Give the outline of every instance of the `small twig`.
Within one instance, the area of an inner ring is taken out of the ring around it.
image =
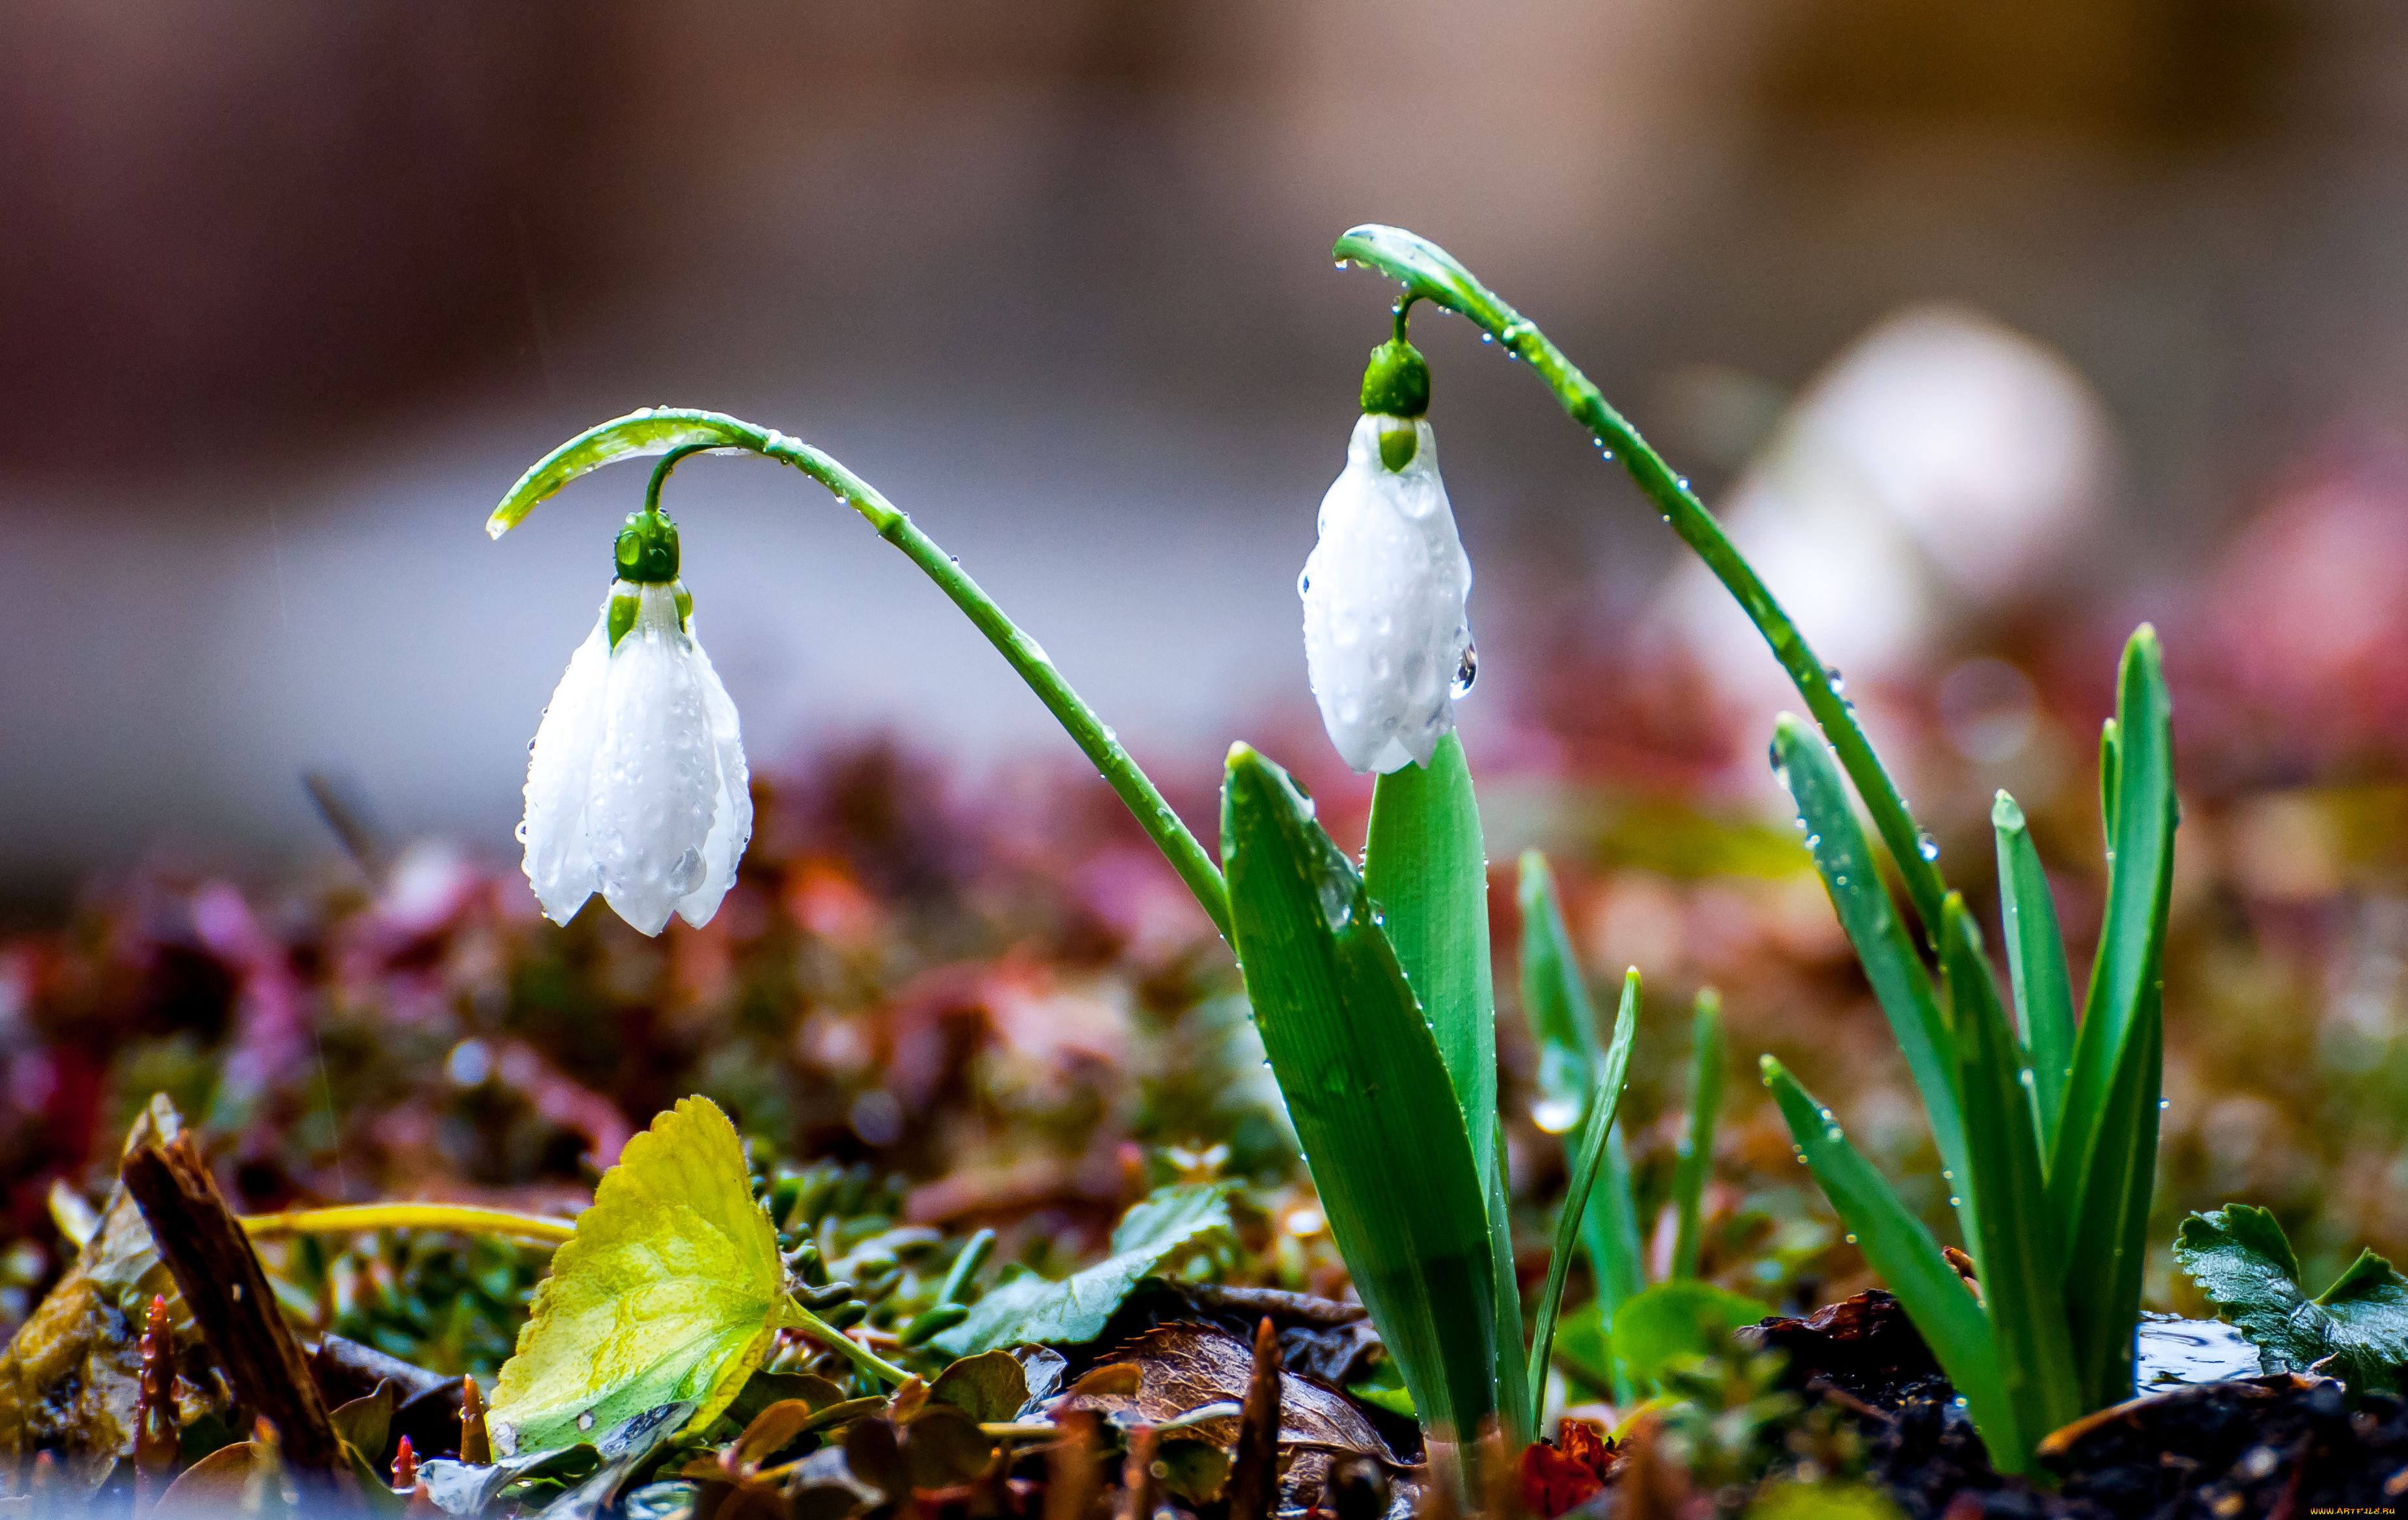
[[[1228,1485],[1228,1520],[1267,1520],[1272,1512],[1278,1486],[1278,1449],[1282,1407],[1281,1360],[1277,1335],[1272,1320],[1267,1316],[1258,1324],[1254,1345],[1254,1363],[1240,1417],[1238,1436]]]
[[[1159,1481],[1155,1475],[1161,1433],[1154,1426],[1139,1426],[1130,1431],[1123,1477],[1124,1496],[1119,1520],[1152,1520],[1159,1494]]]
[[[301,1349],[277,1305],[261,1264],[188,1133],[165,1145],[146,1144],[126,1158],[122,1173],[186,1303],[245,1407],[273,1423],[285,1462],[307,1472],[349,1475],[348,1460]]]

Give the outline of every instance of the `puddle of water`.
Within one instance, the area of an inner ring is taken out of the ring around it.
[[[2221,1321],[2186,1319],[2172,1314],[2143,1312],[2138,1330],[2138,1387],[2143,1393],[2168,1387],[2258,1375],[2262,1370],[2258,1351],[2233,1327]]]

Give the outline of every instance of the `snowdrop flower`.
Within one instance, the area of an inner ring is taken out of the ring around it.
[[[1363,412],[1350,439],[1346,465],[1323,500],[1318,518],[1318,541],[1298,581],[1311,682],[1327,733],[1343,758],[1357,772],[1391,773],[1409,763],[1427,764],[1439,741],[1455,728],[1454,701],[1470,689],[1477,663],[1465,608],[1472,577],[1439,471],[1432,428],[1426,419],[1428,392],[1427,365],[1400,335],[1374,350],[1362,385]]]
[[[728,889],[751,833],[752,814],[737,713],[692,628],[692,600],[678,578],[677,529],[655,509],[631,514],[616,543],[616,576],[593,632],[574,655],[549,704],[533,745],[524,795],[524,869],[547,916],[565,925],[597,890],[624,920],[645,934],[658,934],[674,912],[697,928],[710,920]]]

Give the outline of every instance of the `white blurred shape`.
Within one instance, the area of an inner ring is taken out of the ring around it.
[[[1885,319],[1837,358],[1805,393],[1719,513],[1727,531],[1826,662],[1875,679],[1912,673],[1955,618],[2014,602],[2037,589],[2096,522],[2112,477],[2112,440],[2103,409],[2078,373],[2056,352],[1986,317],[1957,306],[1922,304]],[[1665,591],[1667,618],[1724,689],[1748,705],[1780,701],[1788,688],[1756,632],[1700,561],[1684,561]]]

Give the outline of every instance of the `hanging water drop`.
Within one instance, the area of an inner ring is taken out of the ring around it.
[[[1469,694],[1476,682],[1479,661],[1475,644],[1467,643],[1451,686],[1451,696],[1459,699]]]
[[[1934,861],[1940,857],[1941,847],[1935,837],[1926,831],[1918,833],[1917,844],[1917,853],[1925,861]]]

